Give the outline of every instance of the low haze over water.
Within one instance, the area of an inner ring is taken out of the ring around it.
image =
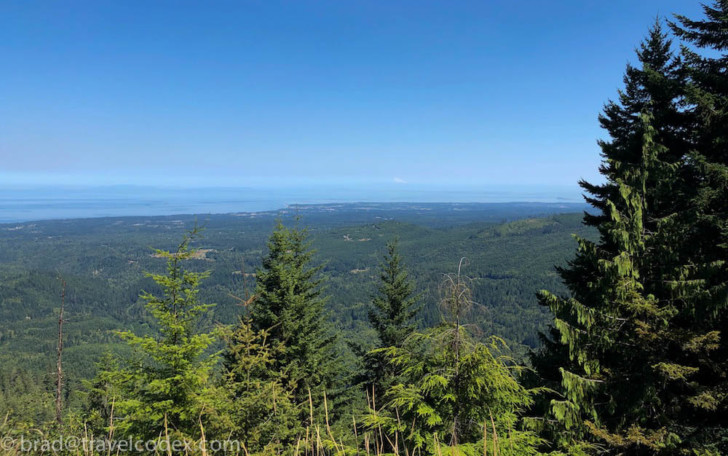
[[[446,188],[402,185],[363,188],[344,188],[332,186],[317,186],[282,188],[246,187],[232,188],[167,188],[131,186],[93,187],[34,187],[0,188],[0,223],[10,223],[36,220],[120,216],[140,216],[187,214],[200,214],[265,211],[278,209],[293,204],[305,204],[359,202],[486,202],[490,203],[511,202],[577,203],[582,201],[578,187],[541,186]]]

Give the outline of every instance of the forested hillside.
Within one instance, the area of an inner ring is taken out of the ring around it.
[[[468,258],[467,276],[473,277],[476,307],[475,319],[485,335],[498,334],[512,342],[514,347],[537,345],[537,330],[547,322],[547,313],[536,304],[534,289],[559,286],[553,265],[563,264],[575,247],[571,234],[590,235],[581,225],[579,213],[549,216],[542,214],[570,209],[562,205],[437,205],[410,207],[391,205],[364,207],[354,205],[337,207],[308,207],[286,212],[221,216],[97,219],[50,221],[3,226],[0,232],[2,282],[0,286],[0,356],[4,371],[15,365],[46,376],[53,372],[62,276],[67,285],[65,358],[67,365],[69,391],[74,390],[80,380],[94,374],[94,362],[106,351],[122,349],[116,330],[123,329],[147,333],[152,330],[139,293],[156,289],[144,272],[159,272],[165,262],[155,257],[152,248],[169,248],[196,222],[205,228],[195,246],[200,249],[194,260],[195,267],[212,273],[201,287],[201,298],[216,305],[205,325],[233,323],[245,311],[234,296],[243,297],[245,284],[251,292],[270,231],[279,217],[290,222],[298,213],[300,226],[309,229],[327,280],[328,311],[345,338],[370,337],[365,309],[376,286],[376,268],[386,243],[399,237],[402,254],[425,304],[419,323],[425,327],[438,323],[438,284],[442,275],[453,270],[462,256]]]

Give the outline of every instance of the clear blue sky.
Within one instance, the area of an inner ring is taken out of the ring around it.
[[[604,102],[616,95],[625,66],[656,16],[677,12],[698,17],[701,5],[690,0],[608,1],[574,0],[488,1],[362,0],[270,1],[189,1],[127,0],[57,1],[1,0],[0,13],[0,183],[174,184],[195,186],[297,183],[315,180],[369,185],[384,182],[491,185],[511,184],[570,185],[580,178],[598,179],[597,116]]]

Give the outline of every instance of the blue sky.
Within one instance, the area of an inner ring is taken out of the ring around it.
[[[625,66],[656,16],[679,12],[696,18],[701,13],[698,1],[485,1],[370,0],[264,1],[48,1],[2,0],[0,10],[0,184],[155,184],[189,186],[297,185],[315,182],[348,185],[407,184],[448,186],[537,185],[572,185],[580,178],[598,180],[597,116],[605,100],[616,96]]]

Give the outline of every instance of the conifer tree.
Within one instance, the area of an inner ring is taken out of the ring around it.
[[[286,348],[281,340],[270,342],[267,330],[255,331],[248,319],[242,319],[236,328],[227,330],[225,335],[227,346],[224,356],[224,366],[221,401],[218,412],[224,419],[219,433],[240,440],[248,451],[255,452],[266,450],[270,452],[283,450],[285,444],[292,444],[295,436],[300,435],[301,425],[298,415],[298,410],[293,403],[292,386],[284,373],[271,369]]]
[[[336,345],[336,338],[330,327],[325,310],[325,299],[322,293],[322,279],[318,277],[322,267],[312,265],[314,252],[310,247],[306,230],[286,227],[279,221],[267,244],[268,252],[256,274],[256,298],[251,306],[251,322],[254,330],[267,332],[269,342],[274,345],[281,343],[284,348],[271,365],[271,369],[282,373],[294,384],[294,401],[298,404],[309,402],[309,390],[316,402],[320,404],[325,389],[330,397],[335,396],[340,385],[341,370]]]
[[[710,354],[715,348],[717,334],[701,324],[701,281],[695,274],[696,257],[685,241],[691,239],[697,206],[693,193],[701,180],[695,166],[695,117],[685,104],[685,69],[681,62],[671,57],[666,36],[656,26],[637,54],[644,66],[641,72],[628,67],[625,92],[621,93],[619,104],[609,103],[600,121],[612,139],[601,144],[606,163],[600,168],[608,182],[600,186],[582,183],[599,213],[585,216],[585,222],[598,228],[600,236],[597,244],[579,239],[579,251],[568,267],[559,271],[571,294],[560,298],[543,291],[539,299],[555,313],[554,327],[542,353],[534,357],[536,367],[549,376],[548,362],[558,364],[560,376],[560,395],[551,399],[551,415],[559,424],[550,437],[574,451],[591,447],[615,454],[670,454],[686,451],[715,451],[716,440],[709,437],[720,424],[703,418],[716,404],[714,390],[708,392],[701,377],[715,373]]]
[[[532,432],[519,430],[519,414],[532,403],[531,393],[516,381],[513,363],[499,352],[505,348],[503,341],[494,337],[487,343],[479,342],[460,321],[472,304],[469,282],[458,269],[458,274],[446,275],[442,287],[443,322],[440,326],[411,334],[398,346],[392,346],[374,351],[382,354],[400,373],[396,380],[377,401],[371,400],[369,413],[365,418],[365,425],[380,432],[373,437],[378,448],[390,448],[397,454],[414,454],[420,452],[439,454],[440,444],[453,446],[452,453],[481,454],[485,448],[486,454],[536,454],[537,438]]]
[[[684,97],[684,74],[680,59],[673,54],[671,41],[658,20],[650,29],[647,37],[636,52],[639,63],[639,68],[628,64],[624,76],[624,89],[619,91],[617,101],[610,100],[605,104],[603,113],[599,117],[600,126],[609,134],[609,140],[600,140],[599,143],[604,160],[599,171],[607,180],[602,184],[592,184],[582,180],[579,185],[587,192],[586,200],[599,211],[595,214],[586,212],[584,223],[598,228],[610,218],[607,200],[619,206],[624,201],[619,195],[618,180],[633,169],[641,166],[644,126],[640,116],[647,111],[650,115],[653,140],[663,146],[659,160],[672,165],[680,165],[690,146],[685,130],[688,122],[682,101]],[[684,190],[673,182],[678,176],[673,174],[670,181],[663,175],[647,175],[645,193],[647,216],[645,220],[650,231],[664,217],[675,213],[677,205],[685,205],[685,199],[680,196]]]
[[[82,413],[83,419],[91,433],[95,435],[103,435],[108,433],[108,428],[113,422],[113,418],[115,403],[119,398],[116,389],[116,384],[120,369],[118,358],[110,353],[105,353],[96,364],[97,372],[93,379],[84,382],[84,386],[87,391],[87,394]]]
[[[387,244],[387,252],[380,267],[380,282],[377,295],[372,299],[372,308],[368,314],[369,321],[377,332],[382,347],[401,346],[414,329],[415,325],[413,320],[416,316],[419,310],[417,303],[418,296],[414,295],[415,285],[409,278],[409,274],[402,261],[398,246],[398,240],[395,239]]]
[[[676,314],[672,302],[660,300],[646,290],[641,265],[645,258],[652,234],[645,230],[647,181],[650,174],[658,172],[665,165],[658,160],[665,148],[653,142],[654,132],[650,127],[648,115],[644,115],[643,154],[642,164],[617,180],[621,202],[615,203],[608,199],[606,203],[610,220],[600,223],[601,241],[596,244],[580,238],[577,257],[563,275],[572,277],[585,266],[593,269],[593,274],[582,276],[580,283],[568,282],[572,297],[558,297],[546,292],[541,293],[540,299],[555,315],[554,326],[559,342],[567,348],[568,360],[560,362],[561,397],[551,400],[551,414],[562,425],[552,436],[573,450],[590,448],[590,443],[604,444],[636,454],[675,450],[679,438],[663,423],[666,416],[662,401],[667,394],[662,388],[668,358],[663,351],[665,340],[671,335],[669,321]]]
[[[140,336],[128,331],[121,333],[122,338],[136,350],[137,358],[114,375],[119,397],[115,404],[116,426],[124,435],[152,439],[168,434],[173,439],[195,439],[200,433],[200,423],[204,418],[211,387],[210,376],[217,357],[204,354],[215,340],[214,333],[199,332],[198,325],[213,305],[199,303],[197,298],[200,281],[208,276],[208,272],[193,272],[183,266],[196,253],[189,245],[199,235],[199,229],[195,228],[185,236],[174,252],[156,249],[156,255],[167,260],[167,274],[147,274],[162,290],[161,296],[148,292],[142,293],[141,298],[146,301],[146,307],[159,327],[159,335]]]
[[[728,356],[728,218],[728,78],[728,1],[717,0],[703,6],[704,17],[698,21],[677,15],[677,22],[671,24],[675,34],[693,47],[684,46],[682,51],[688,83],[686,92],[693,123],[691,130],[693,146],[688,163],[693,176],[690,210],[684,220],[685,229],[679,239],[680,253],[686,266],[683,270],[685,281],[691,286],[680,289],[688,305],[681,323],[685,332],[685,345],[691,347],[698,370],[690,377],[689,403],[685,410],[690,412],[690,418],[685,420],[685,427],[706,440],[722,441],[721,452],[728,452]]]
[[[414,294],[415,287],[402,261],[396,239],[387,244],[387,251],[380,266],[379,283],[376,294],[372,299],[368,317],[370,323],[377,333],[377,340],[375,346],[368,350],[360,344],[353,344],[354,351],[360,358],[365,368],[358,381],[365,386],[368,392],[375,391],[384,392],[395,382],[398,375],[397,368],[387,361],[381,352],[371,351],[391,347],[402,347],[407,337],[412,333],[415,328],[414,320],[421,307],[417,304],[418,296]]]

